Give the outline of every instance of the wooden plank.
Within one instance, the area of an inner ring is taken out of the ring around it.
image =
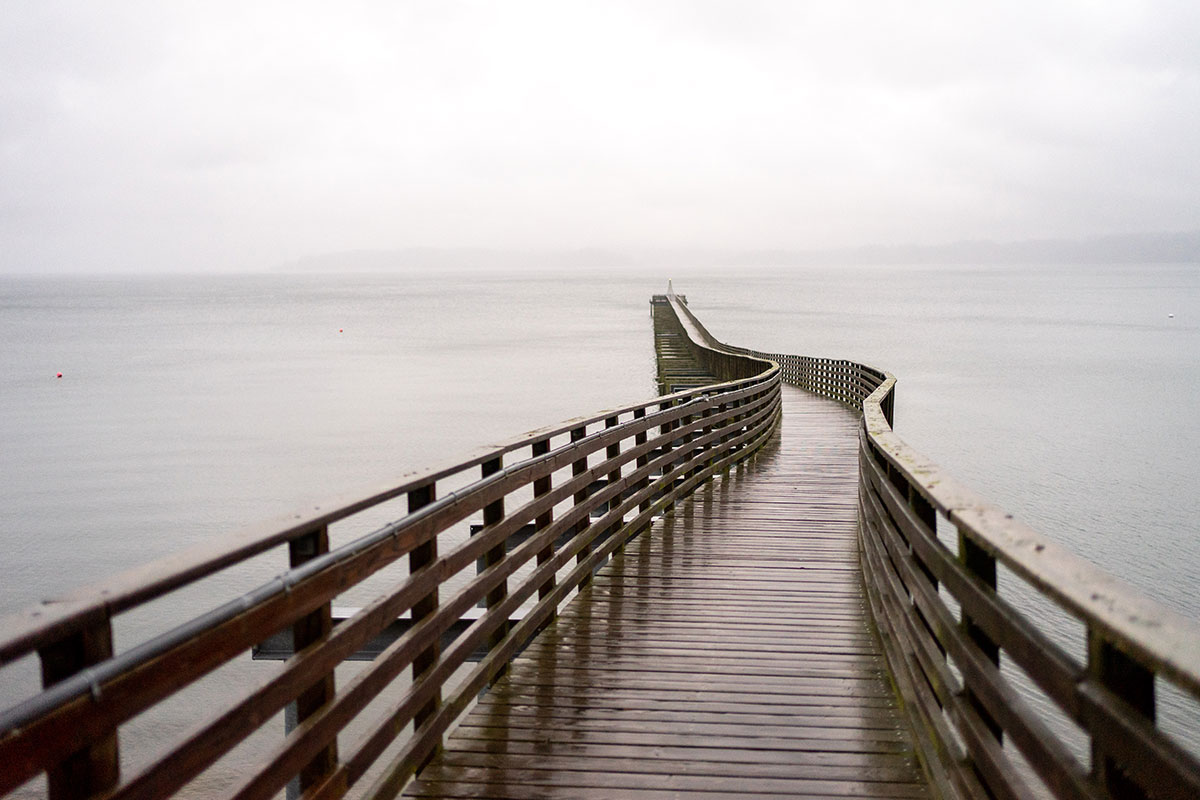
[[[834,727],[857,727],[895,730],[898,717],[891,708],[819,706],[792,706],[785,708],[768,705],[757,709],[737,708],[730,702],[709,710],[695,703],[667,709],[617,701],[605,703],[593,698],[573,704],[556,693],[554,707],[538,710],[537,717],[551,719],[561,717],[573,719],[602,718],[608,720],[654,720],[703,723],[708,722],[759,725],[774,725],[786,720],[808,719],[816,724]],[[485,698],[480,704],[480,715],[491,714],[493,718],[527,714],[530,703],[494,702]]]
[[[794,748],[745,750],[704,745],[674,746],[655,741],[622,741],[610,743],[591,741],[541,740],[534,738],[472,738],[465,736],[452,736],[454,747],[444,758],[451,759],[457,755],[480,754],[505,757],[509,755],[519,758],[530,756],[571,758],[582,764],[592,759],[622,759],[646,762],[646,766],[632,765],[627,769],[654,769],[654,763],[689,762],[696,765],[705,764],[733,771],[758,766],[768,769],[779,765],[801,767],[850,767],[862,770],[880,769],[901,771],[911,781],[916,765],[910,753],[890,753],[823,750],[803,750]]]
[[[751,787],[754,794],[743,796],[832,797],[925,797],[925,788],[919,784],[857,781],[828,781],[801,779],[756,779],[751,786],[744,778],[720,778],[711,776],[638,774],[595,770],[569,773],[546,770],[504,770],[499,776],[494,769],[457,769],[450,773],[434,764],[428,771],[432,777],[416,781],[409,796],[490,798],[498,791],[509,797],[508,792],[521,791],[516,797],[573,797],[581,789],[600,789],[627,797],[629,791],[661,790],[673,792],[675,797],[696,794],[728,797],[732,792],[743,793]]]
[[[728,737],[756,742],[763,739],[780,741],[817,739],[822,747],[838,742],[870,748],[882,743],[905,742],[904,732],[896,725],[884,728],[862,725],[824,724],[826,718],[791,716],[768,723],[737,719],[719,720],[714,717],[686,713],[653,717],[646,715],[623,715],[610,711],[600,716],[581,713],[557,716],[511,707],[498,714],[494,706],[489,714],[482,710],[470,720],[479,724],[467,730],[492,730],[500,738],[522,728],[545,734],[557,731],[615,736],[642,733],[652,721],[676,736],[718,739]]]
[[[553,754],[542,752],[531,752],[527,754],[463,751],[457,750],[443,758],[443,767],[501,769],[511,765],[519,770],[546,770],[569,772],[591,762],[605,771],[624,771],[632,773],[705,775],[717,777],[836,780],[911,782],[915,766],[910,760],[892,759],[882,764],[873,762],[875,757],[857,758],[862,763],[840,764],[822,764],[820,758],[823,754],[795,754],[790,758],[768,763],[729,761],[719,757],[726,752],[705,753],[704,757],[660,758],[630,758],[631,749],[626,749],[624,754],[606,757],[589,754],[590,758],[585,761],[575,754]]]
[[[732,695],[720,695],[679,687],[650,693],[618,687],[600,693],[559,685],[554,693],[555,707],[614,708],[664,710],[693,710],[700,714],[709,709],[721,713],[801,713],[809,709],[820,709],[821,713],[870,716],[877,714],[894,717],[897,707],[893,697],[866,698],[862,697],[843,698],[821,694],[785,693],[757,693],[745,691]],[[480,699],[480,704],[530,704],[545,696],[536,687],[514,686],[510,683],[491,691]]]

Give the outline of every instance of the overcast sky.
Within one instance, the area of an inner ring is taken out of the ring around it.
[[[1199,228],[1200,224],[1200,2],[963,2],[213,2],[63,2],[5,0],[0,28],[0,269],[6,272],[259,269],[329,251],[415,247],[564,248],[816,248],[988,238],[1001,240]]]

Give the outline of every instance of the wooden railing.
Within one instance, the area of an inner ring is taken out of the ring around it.
[[[891,428],[894,379],[887,373],[850,361],[772,354],[720,345],[683,303],[669,298],[706,368],[731,380],[539,431],[465,461],[409,477],[395,485],[274,528],[247,531],[0,622],[0,666],[37,653],[46,688],[0,714],[0,794],[45,771],[51,797],[166,797],[203,772],[289,702],[297,705],[299,724],[231,795],[269,798],[297,774],[306,797],[339,797],[371,775],[363,796],[389,798],[439,745],[444,731],[597,566],[659,514],[712,475],[753,452],[770,434],[779,410],[780,378],[861,410],[859,520],[864,582],[892,675],[930,780],[942,797],[1200,798],[1194,714],[1181,744],[1156,721],[1156,697],[1165,682],[1194,710],[1200,699],[1200,628],[991,507],[896,437]],[[288,628],[298,652],[265,682],[245,691],[132,777],[118,774],[119,727],[264,639]],[[276,579],[161,635],[114,653],[112,619],[254,557],[287,547],[288,568]],[[406,556],[409,574],[394,588],[333,628],[330,607],[335,597]],[[412,626],[346,686],[333,685],[336,665],[407,611]],[[404,498],[409,509],[400,519],[343,546],[329,549],[329,525]],[[1081,623],[1084,659],[1076,658],[1013,596],[1016,587]],[[408,670],[412,678],[373,728],[348,743],[347,724]],[[465,542],[446,535],[448,530],[477,513],[485,527]],[[1074,748],[1063,723],[1086,739],[1091,753]],[[443,650],[443,634],[456,625],[466,630]],[[1050,720],[1034,695],[1059,709]],[[468,658],[482,646],[487,652],[474,667]],[[457,583],[477,562],[484,569]]]
[[[948,798],[1018,798],[1051,796],[1067,798],[1200,798],[1200,625],[1171,611],[1083,559],[1048,540],[973,493],[892,433],[893,376],[854,362],[765,353],[725,346],[714,339],[684,305],[676,304],[709,347],[779,362],[784,380],[861,410],[859,524],[862,568],[869,601],[897,691],[911,724],[919,755],[938,795]],[[1156,722],[1156,696],[1165,692],[1178,697],[1184,719],[1174,736]],[[1045,624],[1055,614],[1078,621],[1081,642],[1063,642]]]
[[[613,552],[710,477],[749,456],[773,431],[780,409],[780,369],[767,360],[700,349],[700,355],[725,382],[681,392],[542,430],[464,461],[408,477],[394,485],[318,512],[298,515],[285,525],[240,533],[0,621],[0,667],[37,653],[45,687],[0,714],[0,795],[45,772],[51,798],[156,798],[171,795],[206,770],[292,702],[299,724],[228,793],[237,798],[272,798],[297,775],[304,798],[338,798],[352,788],[365,797],[392,797],[439,746],[445,731],[511,659]],[[118,745],[121,726],[278,632],[290,629],[296,653],[265,681],[234,696],[162,755],[130,776],[120,775]],[[280,576],[169,631],[116,652],[113,645],[113,619],[268,551],[284,553],[287,561]],[[397,585],[334,627],[330,608],[334,598],[406,557],[409,572]],[[403,498],[408,508],[399,519],[342,546],[330,549],[329,525]],[[410,628],[345,685],[335,686],[334,668],[407,612]],[[367,705],[402,684],[383,716],[352,743],[344,730]],[[446,533],[478,513],[483,528],[465,540]],[[443,650],[443,635],[454,626],[464,630]],[[471,656],[483,646],[487,653],[472,666]]]

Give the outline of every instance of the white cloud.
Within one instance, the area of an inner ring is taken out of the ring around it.
[[[1200,124],[1200,19],[1189,3],[1155,3],[769,3],[309,3],[68,4],[11,2],[0,48],[0,269],[260,267],[324,250],[429,246],[798,248],[987,237],[1003,239],[1197,227]]]

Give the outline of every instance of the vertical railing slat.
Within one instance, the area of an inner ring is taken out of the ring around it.
[[[74,800],[89,797],[117,785],[120,779],[118,733],[114,730],[110,734],[61,760],[55,767],[47,770],[48,796],[51,800]],[[113,656],[113,638],[110,620],[106,618],[39,650],[43,687],[49,687]]]
[[[701,416],[705,423],[702,429],[702,437],[706,437],[712,432],[713,428],[711,421],[707,421],[713,416],[713,408],[710,406],[704,409]],[[706,469],[712,466],[714,459],[712,454],[713,448],[712,442],[709,442],[702,446],[702,452],[705,457],[701,467]]]
[[[621,444],[619,440],[606,446],[605,457],[609,460],[619,457],[621,452]],[[606,474],[607,487],[617,486],[621,479],[621,468],[619,467]],[[617,491],[609,500],[607,510],[611,511],[617,508],[621,502],[621,492]],[[619,417],[614,415],[606,418],[605,423],[605,430],[616,427],[619,421]],[[620,527],[620,522],[616,522],[603,532],[603,537],[606,538],[616,532]]]
[[[436,561],[438,557],[438,542],[436,534],[426,542],[415,547],[409,554],[409,574],[412,575]],[[441,649],[440,640],[435,640],[429,647],[414,657],[411,667],[412,679],[414,684],[437,663]],[[419,621],[435,613],[439,605],[439,588],[435,586],[430,592],[415,602],[411,610],[412,624],[416,625]],[[408,510],[410,514],[436,501],[436,485],[431,483],[408,492],[407,496]],[[419,728],[426,720],[434,715],[441,704],[442,694],[439,688],[429,702],[414,714],[414,727]]]
[[[588,470],[588,460],[586,456],[572,462],[572,477],[578,477]],[[590,516],[585,514],[574,526],[574,535],[584,535],[590,524]],[[576,506],[585,502],[590,492],[590,486],[583,486],[573,494],[573,500]],[[572,429],[570,433],[570,441],[576,442],[586,437],[586,425]],[[582,564],[588,557],[592,549],[591,543],[587,543],[578,553],[576,557],[576,564]],[[590,577],[585,577],[580,585],[581,589],[590,582]]]
[[[295,622],[292,629],[294,650],[297,654],[310,645],[327,637],[332,630],[332,611],[331,600]],[[301,723],[333,698],[335,694],[335,678],[332,670],[319,678],[296,697],[296,722]],[[312,532],[294,539],[289,544],[289,565],[294,568],[329,552],[329,539],[328,528],[324,526]],[[333,772],[337,765],[337,742],[335,738],[299,772],[299,791],[304,791],[323,782],[325,778]]]
[[[502,521],[505,515],[505,502],[503,496],[483,507],[483,530]],[[490,609],[500,604],[507,597],[508,591],[507,579],[503,579],[486,596],[485,606]],[[484,569],[499,563],[506,557],[506,541],[501,541],[486,552],[484,558]],[[488,641],[488,650],[493,649],[504,641],[508,633],[508,622],[504,621],[490,635]],[[484,462],[481,466],[481,477],[486,478],[502,470],[502,457],[498,456]],[[505,670],[500,670],[495,677],[499,677]]]
[[[960,530],[958,535],[959,558],[966,570],[995,593],[997,586],[997,567],[995,558]],[[967,636],[982,652],[987,659],[998,666],[1000,662],[1000,648],[972,618],[964,608],[960,623]],[[995,738],[999,741],[1003,739],[1003,730],[969,686],[967,690],[968,699]]]
[[[535,498],[543,497],[552,490],[552,475],[548,473],[543,477],[535,479],[533,483],[533,493]],[[535,531],[541,531],[552,523],[554,515],[552,507],[536,516],[534,523]],[[548,579],[539,586],[538,592],[539,600],[545,600],[554,590],[556,583],[555,576],[551,575]],[[550,449],[550,439],[543,439],[533,443],[531,449],[532,455],[536,457],[548,454]],[[553,541],[538,552],[536,559],[537,566],[541,567],[553,557]]]
[[[635,434],[634,445],[639,446],[646,444],[648,440],[648,435],[646,431]],[[649,455],[642,455],[637,457],[636,462],[636,466],[639,470],[647,465],[649,461]],[[645,512],[651,507],[652,503],[651,498],[645,498],[639,504],[639,512]],[[644,408],[640,408],[634,411],[634,419],[645,419],[646,412]],[[635,488],[640,491],[649,485],[649,479],[648,477],[641,480]]]
[[[1148,724],[1153,725],[1156,717],[1154,673],[1121,651],[1102,631],[1091,625],[1088,630],[1088,673],[1119,697]],[[1108,796],[1117,800],[1145,800],[1149,795],[1127,775],[1125,766],[1102,746],[1098,737],[1092,736],[1092,761],[1093,777]]]

